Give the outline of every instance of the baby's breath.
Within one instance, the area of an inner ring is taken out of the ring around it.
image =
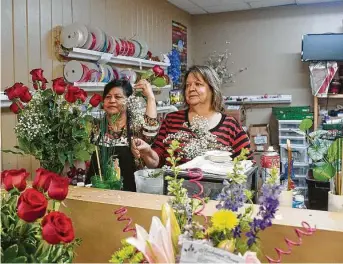
[[[193,118],[191,125],[189,127],[190,132],[185,131],[181,130],[173,134],[170,134],[165,138],[164,143],[168,144],[172,140],[176,140],[180,142],[182,146],[182,154],[185,158],[192,159],[198,156],[202,156],[207,151],[215,149],[220,150],[229,150],[229,147],[225,146],[217,141],[217,136],[213,134],[209,131],[209,124],[207,119],[198,115]],[[188,123],[184,123],[184,127],[188,127]]]

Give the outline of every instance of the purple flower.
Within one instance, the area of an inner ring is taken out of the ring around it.
[[[242,230],[241,232],[241,228],[239,225],[237,226],[233,229],[233,237],[236,238],[240,238],[241,236]]]
[[[234,211],[236,211],[243,206],[245,201],[246,201],[246,197],[244,193],[244,188],[242,185],[235,183],[229,183],[226,181],[224,181],[224,185],[225,185],[221,193],[218,197],[219,203],[216,207],[219,210],[223,208],[229,210],[236,212]]]
[[[256,241],[259,230],[263,230],[272,225],[272,220],[275,216],[279,203],[278,198],[281,192],[281,185],[274,185],[264,184],[261,189],[262,195],[259,200],[260,203],[259,212],[252,222],[249,223],[250,227],[250,231],[246,233],[248,240],[247,244],[250,248]]]

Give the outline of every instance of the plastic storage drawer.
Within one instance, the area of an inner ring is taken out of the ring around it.
[[[302,120],[280,120],[278,121],[279,127],[279,129],[299,129],[299,126]]]
[[[281,128],[280,130],[279,128],[279,137],[301,137],[305,138],[305,135],[301,134],[301,133],[300,129],[285,128]]]
[[[295,163],[308,163],[309,161],[307,151],[307,146],[301,146],[297,147],[292,147],[292,157]],[[288,154],[287,145],[280,145],[280,154],[281,162],[284,163],[288,162]]]
[[[287,139],[289,139],[292,147],[301,146],[307,146],[306,138],[304,137],[279,137],[279,141],[280,145],[286,145],[287,143]]]
[[[295,178],[306,178],[307,174],[308,174],[309,168],[308,164],[300,164],[295,163],[294,166],[293,170],[294,172]],[[281,171],[284,175],[285,171],[285,164],[283,163],[282,162]]]

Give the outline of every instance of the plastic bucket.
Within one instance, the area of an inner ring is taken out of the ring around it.
[[[146,170],[141,170],[137,171],[134,173],[136,185],[136,191],[139,193],[162,194],[161,195],[163,194],[164,184],[164,176],[162,172],[162,170],[144,169]],[[149,174],[158,173],[156,172],[161,172],[161,174],[158,178],[149,177]]]

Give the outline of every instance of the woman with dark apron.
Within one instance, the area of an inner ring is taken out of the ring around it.
[[[123,182],[122,190],[135,192],[136,188],[134,176],[134,173],[139,165],[132,154],[131,149],[131,141],[133,137],[137,138],[142,138],[151,141],[157,133],[159,126],[157,119],[157,113],[155,99],[150,83],[145,80],[139,81],[134,87],[134,89],[141,89],[146,99],[146,107],[143,125],[137,131],[137,125],[133,124],[135,118],[133,112],[137,112],[137,109],[131,112],[128,108],[129,97],[133,94],[133,89],[128,80],[114,80],[105,86],[103,94],[103,109],[105,113],[103,117],[97,120],[94,125],[92,142],[97,146],[97,151],[93,153],[89,169],[86,178],[86,184],[91,183],[91,178],[96,175],[106,174],[105,170],[108,160],[119,161],[120,174]],[[143,133],[148,129],[150,133]],[[101,174],[99,172],[100,167]]]

